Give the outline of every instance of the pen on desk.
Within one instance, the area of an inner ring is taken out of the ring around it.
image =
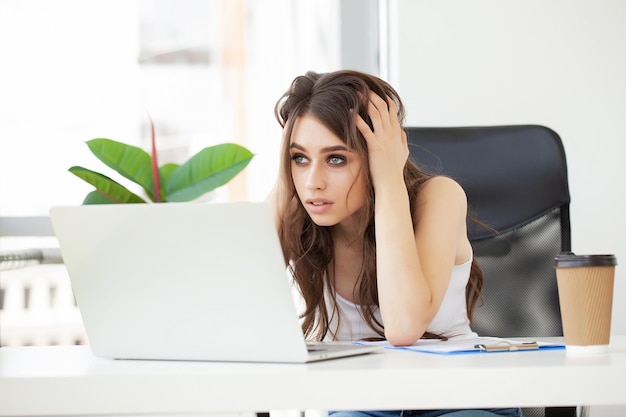
[[[503,341],[496,344],[490,345],[482,344],[478,344],[474,346],[476,348],[486,352],[505,351],[535,350],[539,348],[538,342],[511,343]]]

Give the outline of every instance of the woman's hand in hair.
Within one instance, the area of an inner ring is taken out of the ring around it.
[[[388,97],[386,101],[372,91],[369,96],[368,107],[368,114],[372,122],[372,130],[360,115],[356,114],[356,125],[367,142],[369,154],[370,171],[375,188],[403,178],[403,170],[409,155],[406,134],[401,126],[397,116],[397,110],[395,102]]]

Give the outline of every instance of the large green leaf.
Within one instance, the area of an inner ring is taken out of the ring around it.
[[[159,201],[161,202],[166,201],[164,198],[164,188],[163,184],[165,184],[171,175],[180,165],[176,163],[167,163],[160,167],[159,166],[160,187],[161,193]],[[157,201],[150,193],[149,196],[152,201]]]
[[[104,175],[79,166],[73,166],[68,170],[72,173],[95,187],[99,193],[103,194],[109,201],[116,203],[145,203],[146,201],[130,191],[125,187],[108,177]],[[101,200],[89,196],[85,199],[84,204],[102,203],[105,200]]]
[[[151,197],[154,193],[151,166],[151,157],[146,151],[138,147],[126,144],[109,139],[98,138],[87,141],[87,144],[94,155],[109,167],[113,169],[126,178],[140,185]]]
[[[191,158],[172,172],[165,185],[165,200],[172,202],[181,202],[193,200],[214,189],[227,183],[246,167],[254,155],[247,148],[231,143],[226,143],[205,148]]]
[[[98,204],[117,204],[117,202],[109,198],[97,190],[95,190],[87,194],[87,195],[83,201],[83,205]]]
[[[179,164],[173,163],[167,163],[160,167],[159,170],[160,176],[163,182],[167,182],[172,173],[179,167]]]

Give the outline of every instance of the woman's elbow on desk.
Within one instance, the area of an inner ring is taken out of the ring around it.
[[[419,326],[419,330],[417,326],[412,329],[405,329],[398,328],[394,329],[392,325],[389,328],[385,325],[385,337],[388,342],[394,346],[408,346],[413,344],[423,336],[426,331],[426,326]]]

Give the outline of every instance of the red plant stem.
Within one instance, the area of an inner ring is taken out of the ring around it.
[[[150,116],[148,115],[150,121],[151,131],[151,145],[152,153],[151,162],[153,182],[154,194],[153,198],[154,202],[161,202],[161,192],[159,170],[157,158],[156,142],[155,137],[155,130],[153,122]]]

